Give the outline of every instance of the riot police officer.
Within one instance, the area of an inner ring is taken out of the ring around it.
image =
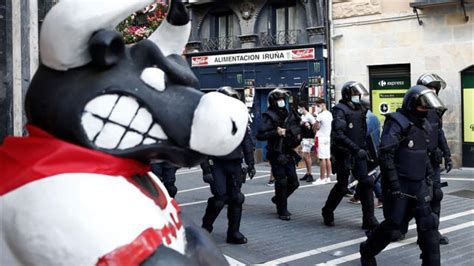
[[[276,206],[279,219],[284,220],[291,220],[291,214],[287,208],[287,202],[289,197],[299,186],[294,157],[296,152],[293,150],[301,143],[301,133],[300,118],[292,109],[288,110],[286,101],[289,95],[288,91],[278,88],[270,92],[268,96],[268,100],[269,106],[267,112],[262,114],[262,121],[257,133],[257,139],[263,141],[268,141],[266,146],[267,156],[272,168],[272,173],[275,178],[275,196],[271,199]]]
[[[440,172],[440,165],[444,159],[445,168],[447,173],[452,170],[452,163],[450,150],[442,127],[442,116],[444,113],[445,109],[440,110],[429,110],[427,120],[430,124],[432,129],[430,133],[430,141],[428,147],[428,151],[434,174],[432,178],[433,184],[433,197],[431,201],[431,207],[434,213],[440,218],[441,201],[443,197],[443,193],[441,189]],[[440,90],[446,88],[446,82],[440,77],[433,73],[425,73],[418,78],[417,85],[423,85],[434,91],[438,95]],[[448,244],[449,240],[446,236],[440,235],[440,244]]]
[[[170,196],[170,197],[174,198],[177,193],[178,189],[175,185],[176,177],[176,172],[178,168],[166,162],[154,162],[152,163],[151,164],[151,171],[160,178],[168,192]]]
[[[367,96],[368,92],[360,82],[350,81],[344,84],[341,91],[342,98],[338,104],[333,108],[333,117],[331,135],[331,146],[336,165],[337,182],[330,192],[324,207],[322,209],[322,214],[325,226],[334,226],[334,211],[346,193],[347,189],[349,175],[351,171],[354,177],[358,180],[357,193],[360,199],[362,206],[363,220],[362,229],[372,229],[379,223],[374,215],[373,179],[368,176],[367,162],[366,139],[367,130],[366,121],[366,114],[367,110],[361,103],[361,96]]]
[[[422,265],[440,265],[439,236],[437,232],[439,221],[438,216],[432,212],[429,202],[429,194],[425,178],[433,173],[428,156],[430,126],[426,119],[429,109],[443,110],[444,106],[435,93],[426,87],[418,85],[410,88],[404,96],[402,108],[393,113],[387,114],[381,138],[379,151],[380,157],[380,166],[382,173],[382,185],[384,196],[384,204],[383,208],[385,220],[368,234],[368,239],[360,245],[360,251],[362,265],[376,265],[375,256],[380,252],[392,241],[400,236],[400,226],[403,222],[404,217],[411,215],[415,217],[418,229],[419,246],[422,252]]]
[[[226,156],[214,157],[209,157],[209,160],[201,164],[203,171],[203,177],[204,181],[210,184],[212,196],[208,200],[206,211],[202,219],[202,227],[212,233],[214,222],[225,205],[228,204],[227,216],[228,218],[227,243],[238,244],[243,244],[247,243],[247,239],[240,231],[240,225],[242,213],[242,207],[245,197],[241,192],[242,178],[242,171],[241,162],[244,157],[249,177],[253,178],[256,172],[254,165],[254,145],[251,139],[249,126],[242,142],[236,149]],[[240,94],[230,87],[222,87],[217,91],[240,100]]]

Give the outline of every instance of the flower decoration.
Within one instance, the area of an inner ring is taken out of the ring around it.
[[[156,0],[155,3],[148,6],[144,9],[136,12],[131,15],[123,21],[117,26],[117,30],[122,33],[124,39],[127,44],[131,44],[147,38],[150,34],[154,32],[165,18],[167,14],[168,6],[164,0]]]

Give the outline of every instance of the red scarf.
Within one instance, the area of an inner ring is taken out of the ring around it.
[[[130,177],[135,174],[143,174],[148,171],[149,166],[134,160],[121,158],[110,155],[106,153],[86,148],[60,140],[40,129],[28,124],[29,137],[7,137],[4,142],[0,147],[0,196],[9,192],[30,182],[54,175],[66,173],[92,173],[117,176]]]

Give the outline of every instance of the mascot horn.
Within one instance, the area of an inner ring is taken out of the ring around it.
[[[247,111],[243,103],[219,93],[204,94],[196,89],[198,81],[181,55],[190,33],[190,22],[183,3],[176,1],[171,2],[167,18],[149,38],[131,46],[125,46],[121,35],[113,30],[118,23],[134,12],[151,4],[154,0],[62,0],[50,10],[42,26],[40,37],[40,49],[41,63],[28,89],[25,106],[28,122],[29,137],[7,137],[0,149],[0,206],[1,212],[0,265],[117,265],[226,264],[225,259],[205,233],[195,226],[183,223],[177,202],[170,197],[157,177],[147,172],[149,160],[163,160],[178,166],[196,165],[207,155],[220,156],[228,154],[242,142],[247,125]]]

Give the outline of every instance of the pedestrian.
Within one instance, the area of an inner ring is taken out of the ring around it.
[[[316,101],[317,112],[316,125],[317,132],[316,135],[318,139],[318,157],[320,160],[320,178],[313,183],[318,184],[326,184],[330,182],[330,176],[332,172],[332,167],[330,158],[331,156],[330,149],[331,151],[330,145],[331,141],[330,137],[331,131],[331,125],[333,118],[332,114],[327,109],[325,100],[322,98],[318,98]]]
[[[299,183],[296,171],[295,162],[295,153],[294,149],[300,144],[301,136],[300,117],[287,109],[286,108],[289,92],[282,89],[278,88],[271,91],[268,96],[268,100],[269,106],[267,112],[262,114],[262,122],[258,130],[257,139],[263,141],[267,141],[267,157],[271,165],[272,173],[275,178],[275,195],[272,199],[272,203],[276,204],[278,218],[282,220],[291,220],[291,213],[288,211],[287,204],[288,197],[299,187]]]
[[[245,198],[241,192],[241,188],[243,180],[241,163],[243,158],[247,166],[247,170],[248,174],[251,179],[255,176],[254,157],[254,145],[251,139],[250,128],[248,127],[242,142],[236,149],[226,156],[212,156],[206,161],[201,164],[203,172],[203,180],[210,184],[211,192],[213,196],[208,199],[207,206],[205,213],[202,219],[202,227],[209,232],[213,232],[213,224],[226,204],[228,204],[227,214],[228,220],[228,226],[226,242],[233,244],[243,244],[247,243],[247,239],[240,231],[240,227],[242,212],[242,208]],[[217,91],[240,100],[239,93],[230,87],[222,87]]]
[[[366,138],[367,131],[366,120],[366,114],[367,110],[361,103],[361,96],[368,96],[368,91],[360,82],[350,81],[344,84],[341,91],[342,98],[333,110],[333,118],[331,132],[331,137],[333,153],[335,157],[337,173],[337,182],[330,192],[324,207],[322,209],[322,214],[325,226],[334,226],[334,211],[337,207],[346,193],[348,184],[348,178],[351,173],[358,181],[357,192],[361,200],[363,217],[362,228],[368,230],[372,229],[379,223],[374,215],[373,181],[368,175],[367,163]]]
[[[312,114],[306,109],[306,102],[300,101],[298,104],[298,112],[301,116],[302,134],[301,149],[302,147],[302,156],[305,163],[306,169],[306,173],[299,181],[313,182],[314,180],[312,173],[312,167],[311,150],[314,144],[314,140],[315,134],[313,130],[313,127],[316,122],[316,120]]]
[[[430,131],[429,138],[430,140],[428,150],[429,157],[434,173],[429,184],[432,188],[433,192],[433,196],[431,200],[430,205],[434,213],[440,218],[441,201],[443,197],[442,184],[440,180],[440,165],[444,158],[445,167],[447,174],[452,168],[451,153],[444,134],[442,122],[442,116],[446,110],[446,109],[439,111],[433,109],[428,111],[427,121],[430,125],[432,130]],[[420,76],[417,81],[417,85],[422,85],[430,89],[438,95],[440,90],[444,89],[446,87],[446,83],[439,75],[432,73],[425,73]],[[402,228],[402,240],[408,230],[408,224],[412,217],[408,217]],[[440,234],[439,238],[440,240],[440,244],[445,245],[449,244],[449,238]]]
[[[407,215],[413,215],[416,220],[418,230],[419,244],[421,251],[422,265],[440,265],[439,235],[437,229],[439,218],[432,210],[429,203],[429,194],[426,181],[426,177],[433,174],[428,155],[430,126],[426,119],[429,109],[442,110],[444,106],[435,93],[425,86],[417,85],[410,88],[406,93],[403,100],[402,108],[393,113],[387,114],[381,138],[379,151],[380,157],[380,166],[382,174],[382,184],[384,196],[384,221],[368,234],[368,239],[360,245],[361,265],[376,265],[375,256],[379,253],[391,242],[399,238],[401,234],[400,227]]]
[[[174,198],[177,193],[178,189],[175,185],[176,179],[176,172],[178,168],[166,162],[155,162],[151,163],[151,170],[163,183],[166,189],[171,197]]]

